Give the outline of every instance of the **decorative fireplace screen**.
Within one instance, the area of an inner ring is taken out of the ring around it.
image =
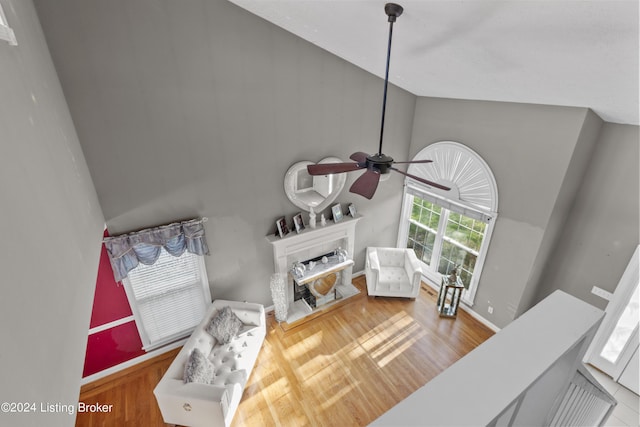
[[[330,302],[341,298],[343,295],[338,292],[337,287],[340,283],[341,276],[341,272],[345,269],[352,266],[354,262],[349,258],[345,250],[338,248],[335,250],[311,259],[296,263],[292,269],[294,304],[300,300],[304,300],[312,310]]]

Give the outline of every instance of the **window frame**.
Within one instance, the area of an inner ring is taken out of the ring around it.
[[[143,345],[143,349],[147,352],[161,347],[183,338],[188,337],[197,325],[197,323],[191,328],[180,331],[152,342],[144,325],[144,321],[129,276],[122,280],[126,295],[134,317],[136,326]],[[189,287],[195,287],[196,284],[200,285],[203,294],[204,312],[211,302],[211,297],[204,257],[200,255],[193,254],[185,250],[185,251],[179,258],[183,256],[195,256],[197,260],[196,265],[199,271],[200,283],[192,283],[188,285],[184,285],[181,289],[186,289]],[[172,256],[166,252],[164,248],[161,248],[162,254]],[[154,265],[148,267],[156,266]]]
[[[441,212],[434,244],[430,265],[420,260],[423,270],[423,279],[431,286],[437,289],[441,286],[441,276],[438,269],[448,219],[451,211],[484,222],[486,226],[482,243],[479,249],[469,287],[462,295],[462,300],[466,305],[473,307],[493,232],[498,216],[498,198],[497,185],[493,174],[487,163],[474,151],[463,144],[453,141],[439,141],[427,146],[417,153],[412,160],[433,160],[428,164],[409,164],[408,173],[452,187],[449,192],[430,187],[408,177],[405,180],[396,247],[403,248],[407,247],[414,196],[420,197],[441,207]]]
[[[441,255],[442,243],[446,238],[445,234],[446,224],[451,210],[441,205],[441,213],[431,258],[430,265],[419,259],[422,269],[422,273],[423,277],[432,287],[439,288],[441,283],[441,275],[438,271],[439,259]],[[461,300],[468,305],[472,307],[475,302],[475,298],[479,282],[482,272],[493,230],[496,221],[493,219],[486,222],[486,227],[482,243],[479,251],[477,257],[469,287],[463,293]],[[411,223],[416,223],[411,218],[411,214],[414,195],[407,192],[405,187],[400,219],[400,224],[397,243],[397,247],[402,248],[406,247],[409,234],[409,228]]]

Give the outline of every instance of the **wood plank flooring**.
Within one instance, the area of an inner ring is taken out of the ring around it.
[[[364,275],[354,279],[354,284],[363,291],[362,295],[318,318],[285,332],[274,319],[272,314],[267,315],[267,336],[233,421],[233,426],[361,426],[367,425],[491,336],[493,332],[462,310],[458,312],[458,319],[440,318],[435,307],[436,292],[424,285],[417,300],[394,298],[375,298],[366,296]],[[175,356],[175,350],[157,358],[105,379],[85,386],[81,389],[80,402],[89,403],[113,404],[113,412],[106,414],[78,414],[76,426],[164,426],[152,391]]]

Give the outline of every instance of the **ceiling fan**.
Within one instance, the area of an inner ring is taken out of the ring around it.
[[[388,17],[389,30],[382,112],[379,146],[377,153],[372,155],[362,152],[355,152],[349,158],[356,163],[331,163],[308,165],[307,170],[310,175],[325,175],[348,172],[363,169],[367,169],[360,177],[355,180],[349,191],[360,195],[368,199],[372,199],[382,175],[387,174],[392,170],[433,187],[448,191],[450,188],[445,186],[399,170],[392,165],[397,164],[426,163],[433,162],[429,160],[407,161],[399,162],[382,153],[382,148],[384,129],[389,70],[393,25],[396,20],[403,12],[403,6],[389,2],[385,6],[385,12]]]

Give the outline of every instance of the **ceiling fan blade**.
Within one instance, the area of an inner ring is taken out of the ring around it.
[[[414,161],[395,161],[392,163],[399,164],[421,164],[434,162],[431,160],[416,160]]]
[[[447,191],[451,190],[451,188],[445,186],[425,179],[416,176],[402,171],[397,169],[398,168],[391,167],[389,168],[397,172],[427,185],[441,189]]]
[[[350,159],[355,161],[359,163],[365,163],[368,156],[368,154],[363,152],[354,152],[350,157]]]
[[[310,175],[327,175],[337,173],[348,172],[357,170],[363,167],[358,163],[321,163],[319,164],[315,164],[307,165],[307,170]]]
[[[380,172],[374,169],[367,169],[367,171],[354,181],[349,191],[353,193],[358,194],[368,199],[371,199],[375,193],[380,179]]]

